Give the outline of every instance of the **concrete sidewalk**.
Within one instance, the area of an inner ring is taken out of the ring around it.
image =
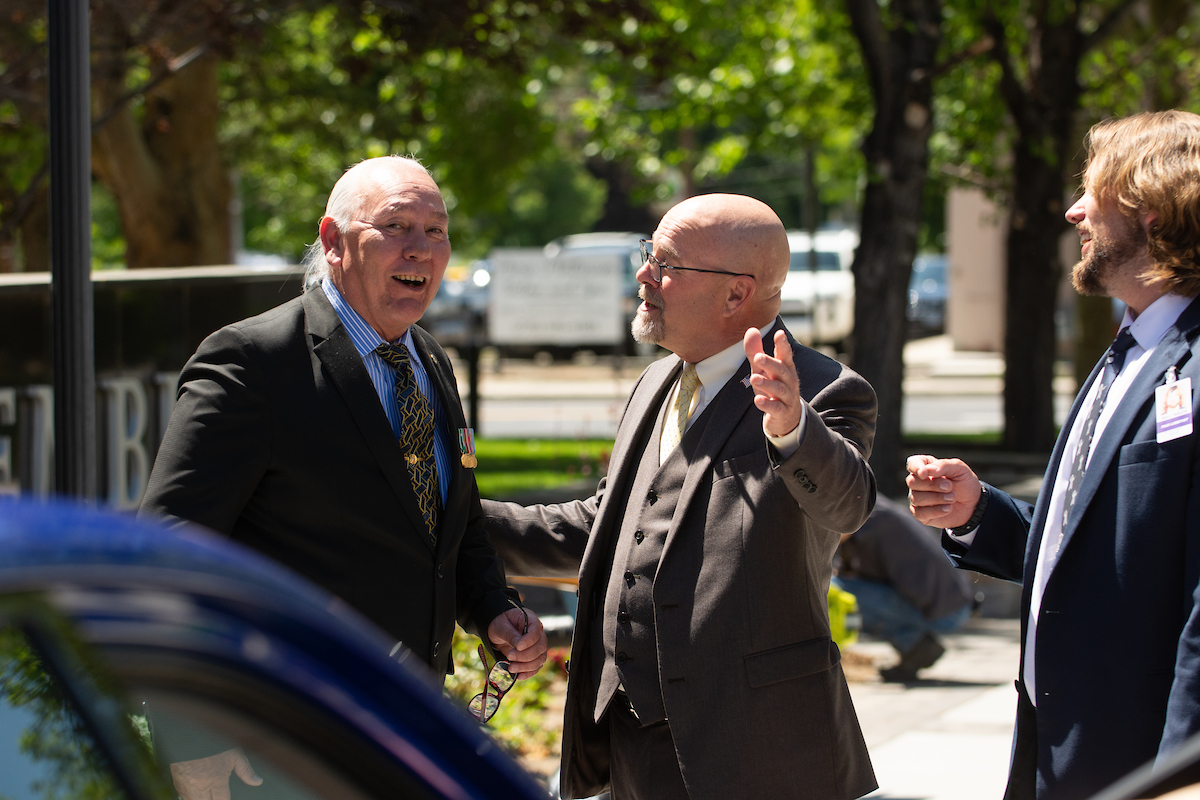
[[[855,708],[862,726],[880,788],[868,797],[895,800],[998,800],[1003,796],[1008,767],[1016,703],[1015,681],[1019,657],[1020,620],[972,618],[959,632],[941,638],[948,652],[932,667],[921,672],[919,680],[906,684],[882,683],[871,667],[887,667],[896,660],[895,651],[884,642],[864,640],[848,648],[845,661]]]

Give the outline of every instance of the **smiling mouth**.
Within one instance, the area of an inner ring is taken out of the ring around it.
[[[416,288],[422,286],[426,281],[426,277],[415,275],[393,275],[392,278],[397,281],[407,286]]]

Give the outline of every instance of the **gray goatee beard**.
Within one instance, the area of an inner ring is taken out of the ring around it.
[[[631,332],[635,342],[650,344],[659,344],[662,340],[665,333],[661,318],[655,319],[646,314],[639,309],[636,313],[631,325]]]

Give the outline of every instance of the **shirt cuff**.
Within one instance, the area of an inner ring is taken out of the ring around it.
[[[768,441],[776,450],[780,454],[781,460],[786,460],[798,450],[806,424],[806,415],[801,414],[799,425],[790,433],[777,437],[766,431],[764,419],[764,433]]]
[[[955,535],[952,530],[948,528],[944,529],[951,539],[965,547],[970,547],[979,530],[978,527],[968,533],[961,535]]]

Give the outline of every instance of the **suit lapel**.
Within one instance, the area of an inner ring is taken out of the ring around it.
[[[1087,508],[1117,455],[1121,446],[1129,438],[1131,429],[1145,419],[1147,405],[1152,404],[1155,388],[1164,381],[1165,374],[1170,366],[1181,367],[1191,356],[1189,337],[1200,322],[1200,302],[1194,300],[1156,346],[1119,403],[1094,447],[1075,502],[1082,510]],[[1073,513],[1063,535],[1062,547],[1066,548],[1084,513]]]
[[[1031,521],[1024,562],[1024,585],[1032,585],[1048,512],[1053,487],[1058,474],[1070,431],[1081,411],[1082,404],[1089,388],[1097,378],[1106,360],[1102,357],[1094,367],[1090,375],[1076,396],[1058,436],[1042,481],[1043,491],[1039,492]]]
[[[342,398],[347,410],[362,435],[364,443],[378,463],[386,479],[400,501],[414,530],[424,530],[425,526],[402,454],[359,353],[322,290],[315,288],[304,294],[306,321],[312,343],[312,349],[323,370]],[[421,539],[430,544],[426,535]]]

